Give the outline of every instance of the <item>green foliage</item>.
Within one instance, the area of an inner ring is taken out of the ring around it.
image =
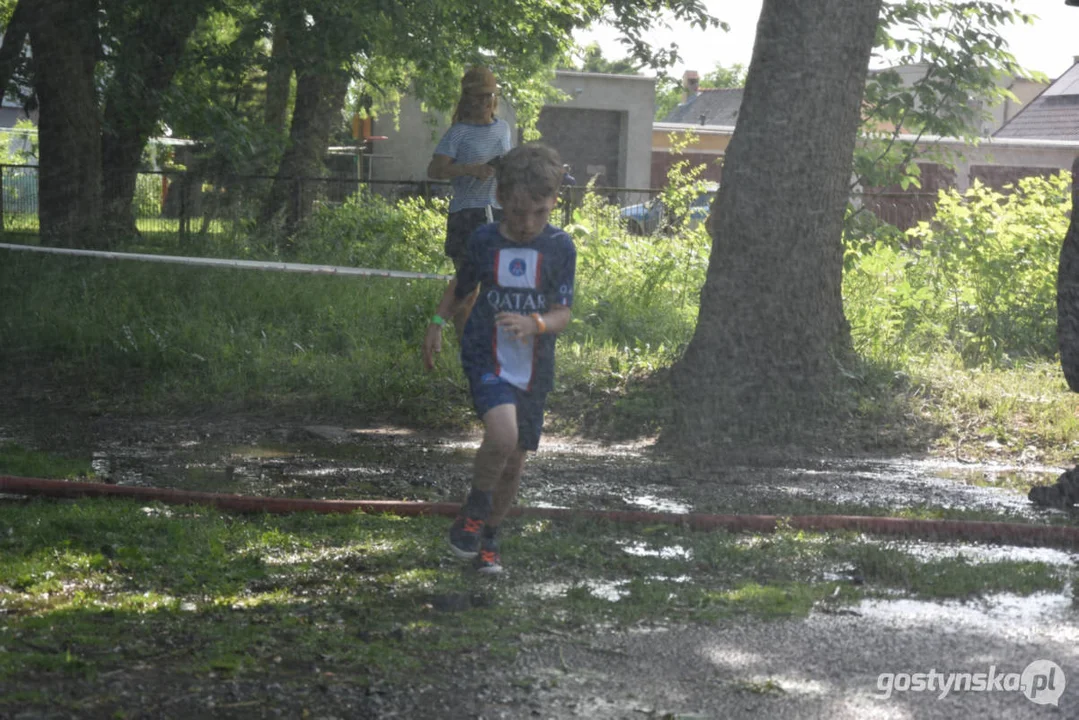
[[[1033,22],[1032,16],[1014,9],[1017,0],[936,0],[896,0],[884,3],[875,43],[875,54],[895,64],[891,68],[869,75],[863,102],[862,140],[855,152],[854,169],[857,184],[876,187],[919,185],[916,159],[923,156],[950,165],[951,159],[937,149],[918,149],[916,141],[900,138],[901,134],[960,137],[975,141],[980,135],[980,124],[989,117],[989,108],[1015,96],[1000,83],[1008,77],[1034,77],[1020,68],[1000,32],[1004,25]],[[899,71],[904,69],[917,75],[905,79]]]
[[[739,88],[744,87],[747,73],[747,69],[742,63],[736,63],[727,68],[721,64],[717,63],[713,69],[707,72],[700,79],[700,87],[709,88]]]
[[[301,262],[326,263],[357,267],[379,268],[439,273],[452,273],[452,267],[443,252],[439,239],[445,235],[445,214],[449,206],[445,200],[425,200],[421,198],[406,198],[395,204],[368,190],[361,190],[340,207],[322,206],[305,224],[294,239],[296,259]]]
[[[37,156],[38,144],[36,127],[30,119],[20,118],[15,122],[14,132],[10,131],[0,130],[0,165],[15,165],[30,164]]]
[[[1024,357],[1052,358],[1056,351],[1055,281],[1060,242],[1068,226],[1070,174],[1065,172],[1048,179],[1033,177],[1022,180],[1007,196],[978,184],[963,194],[953,191],[940,192],[936,217],[909,230],[903,243],[887,242],[853,253],[851,270],[845,274],[845,305],[857,350],[871,359],[896,363],[937,353],[956,356],[969,366],[1006,364]]]
[[[28,450],[15,443],[1,443],[0,448],[0,474],[38,478],[82,478],[93,477],[94,474],[89,459],[75,459],[44,452]]]
[[[581,206],[574,211],[574,223],[566,229],[574,236],[578,251],[578,289],[571,338],[643,350],[657,347],[660,355],[670,357],[690,338],[698,307],[698,292],[703,284],[710,251],[710,239],[703,225],[645,236],[627,235],[617,209],[591,192],[591,183]],[[704,166],[690,168],[687,160],[672,165],[662,197],[668,205],[670,215],[685,217],[689,204],[704,188],[699,178]],[[672,152],[678,152],[693,140],[688,135],[682,138],[673,138]]]
[[[136,178],[135,192],[133,198],[133,206],[136,216],[143,217],[154,217],[159,216],[162,210],[162,176],[155,174],[138,174]]]
[[[576,70],[583,72],[613,74],[625,74],[632,75],[637,74],[641,67],[640,63],[635,61],[630,56],[617,60],[610,60],[604,57],[601,49],[598,43],[594,42],[570,54],[560,69]]]

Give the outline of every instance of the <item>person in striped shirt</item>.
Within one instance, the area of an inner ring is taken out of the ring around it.
[[[478,66],[467,70],[461,81],[461,95],[450,127],[437,145],[427,170],[428,176],[434,179],[450,179],[453,191],[449,211],[444,249],[456,268],[462,263],[466,244],[473,231],[481,225],[500,219],[501,211],[496,192],[495,162],[512,148],[509,124],[495,116],[498,104],[498,87],[496,78],[489,68]],[[469,312],[477,299],[474,294],[459,309],[452,319],[460,341]]]
[[[467,320],[461,344],[461,363],[470,387],[474,407],[484,426],[483,438],[474,463],[472,488],[449,532],[450,550],[460,558],[472,559],[481,573],[499,573],[502,568],[497,533],[516,497],[527,452],[538,449],[547,394],[554,387],[555,337],[569,325],[574,294],[576,249],[570,235],[549,223],[564,172],[557,153],[547,146],[532,142],[513,149],[504,158],[499,172],[497,193],[505,212],[501,221],[477,227],[468,241],[453,288],[446,291],[424,337],[423,357],[426,368],[434,368],[435,354],[441,351],[442,325],[478,288],[479,298]]]

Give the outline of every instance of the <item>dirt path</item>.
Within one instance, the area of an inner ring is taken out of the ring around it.
[[[600,628],[572,636],[553,633],[522,635],[516,660],[500,663],[481,657],[452,658],[409,687],[359,688],[344,678],[311,676],[298,692],[294,675],[258,682],[207,679],[193,685],[137,669],[100,683],[100,692],[138,698],[148,717],[291,717],[301,707],[312,717],[655,718],[834,718],[1079,717],[1079,616],[1069,592],[1023,598],[1004,594],[968,602],[867,599],[855,607],[819,607],[803,619],[637,627],[625,631]],[[391,427],[368,427],[322,421],[251,418],[82,419],[59,414],[0,420],[0,439],[39,449],[93,455],[97,472],[110,482],[226,492],[335,498],[460,499],[467,486],[476,437],[444,438]],[[1016,486],[1054,479],[1061,469],[1017,464],[986,466],[908,458],[813,459],[782,465],[691,470],[655,456],[646,444],[607,446],[549,437],[527,471],[522,503],[548,506],[785,514],[893,511],[900,508],[967,509],[1039,523],[1062,515],[1031,508]],[[1069,683],[1055,706],[1020,690],[918,692],[897,690],[884,699],[881,673],[1020,673],[1036,660],[1052,661]],[[1031,551],[1039,561],[1075,568],[1076,556],[1066,552],[995,548],[991,552],[1017,555]],[[951,545],[926,545],[926,552],[988,552]],[[67,717],[31,712],[14,717]]]

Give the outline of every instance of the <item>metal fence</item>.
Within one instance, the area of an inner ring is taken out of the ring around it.
[[[181,172],[139,172],[133,202],[133,213],[140,233],[175,233],[181,236],[214,233],[246,232],[255,226],[275,180],[274,176],[235,176],[209,177]],[[324,206],[336,206],[352,198],[380,197],[393,203],[404,198],[444,198],[450,195],[449,183],[428,181],[383,181],[338,177],[299,177],[288,180],[287,195],[294,216],[302,219],[306,214]],[[607,204],[584,203],[586,186],[563,187],[555,221],[567,226],[582,208],[604,213],[606,221],[615,220],[625,232],[651,234],[663,226],[659,190],[609,187],[591,188],[591,192]],[[0,165],[0,233],[38,232],[38,201],[37,166]],[[903,230],[934,216],[937,195],[930,193],[864,193],[851,197],[853,206]],[[583,218],[596,222],[600,218]]]

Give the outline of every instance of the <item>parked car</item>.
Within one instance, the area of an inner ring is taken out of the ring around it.
[[[649,235],[664,229],[678,227],[681,223],[679,218],[671,218],[667,208],[661,197],[656,197],[649,201],[628,206],[620,210],[620,215],[625,222],[628,231],[634,234]],[[690,204],[688,215],[689,227],[695,227],[707,219],[712,202],[719,187],[719,183],[708,183],[705,189]]]

